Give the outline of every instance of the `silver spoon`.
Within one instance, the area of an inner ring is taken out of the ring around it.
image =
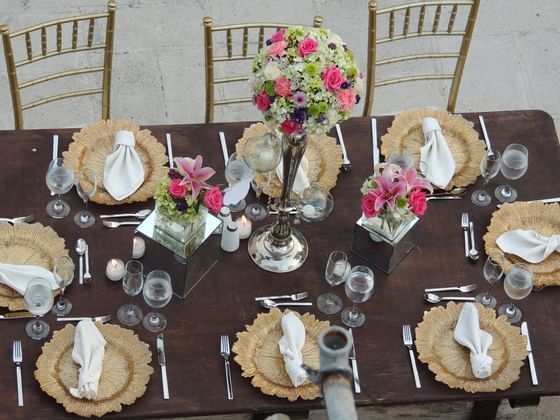
[[[104,226],[111,228],[116,228],[122,226],[137,226],[142,222],[136,221],[121,221],[123,222],[110,221],[104,220],[103,222]]]
[[[429,197],[448,196],[461,196],[465,194],[466,192],[466,188],[464,187],[455,187],[449,191],[445,191],[436,193],[433,193],[428,195]]]
[[[79,284],[83,284],[83,257],[86,251],[87,246],[86,242],[83,238],[79,238],[76,243],[75,249],[79,256]]]
[[[458,291],[462,293],[467,293],[472,291],[476,289],[477,288],[477,284],[468,284],[470,285],[461,286],[449,287],[435,288],[431,288],[425,289],[426,294],[427,293],[432,292],[453,291]]]
[[[312,306],[312,302],[276,302],[270,299],[264,299],[259,301],[262,306],[269,309],[280,306]]]
[[[125,217],[134,217],[140,219],[144,219],[154,210],[150,209],[144,209],[134,213],[110,214],[111,215],[100,215],[101,220],[102,219],[110,218]]]
[[[475,244],[474,231],[473,222],[471,221],[469,222],[469,226],[471,241],[471,247],[468,252],[468,255],[471,260],[476,261],[479,259],[480,255],[479,251],[476,248]]]
[[[432,293],[424,293],[424,298],[427,302],[436,304],[441,302],[442,301],[475,301],[475,297],[442,297],[436,294]]]

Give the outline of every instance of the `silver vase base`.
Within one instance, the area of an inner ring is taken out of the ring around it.
[[[276,246],[272,240],[271,233],[273,225],[268,225],[260,228],[253,232],[248,242],[248,251],[251,258],[257,266],[267,271],[278,273],[285,273],[293,271],[301,267],[304,263],[308,255],[309,248],[304,236],[297,230],[291,227],[291,235],[284,246]]]

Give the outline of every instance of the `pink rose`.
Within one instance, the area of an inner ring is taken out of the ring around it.
[[[361,207],[363,214],[367,217],[375,217],[379,215],[379,211],[375,211],[375,204],[379,197],[379,196],[374,190],[370,190],[367,194],[362,197],[361,203]]]
[[[257,107],[258,110],[262,112],[267,111],[270,107],[270,101],[269,97],[265,91],[264,91],[255,97],[255,103]]]
[[[336,90],[340,88],[345,81],[343,76],[339,69],[335,66],[331,66],[322,74],[323,84],[325,88],[330,91]]]
[[[301,129],[301,125],[298,123],[294,121],[286,119],[281,125],[281,130],[287,134],[291,134],[295,132],[299,132]]]
[[[275,42],[271,44],[268,50],[268,55],[269,57],[273,57],[277,56],[280,57],[285,55],[285,50],[287,46],[287,42],[285,41],[278,41],[280,42]]]
[[[181,179],[173,179],[170,184],[168,188],[168,191],[171,196],[176,199],[180,199],[185,197],[188,191],[187,186],[185,185],[180,185],[181,181]]]
[[[278,42],[283,40],[284,39],[284,35],[286,31],[286,29],[284,28],[280,28],[272,35],[271,39],[272,43]]]
[[[410,194],[408,199],[408,203],[413,213],[417,216],[423,216],[427,208],[427,203],[426,196],[425,192],[418,189],[414,189]]]
[[[210,211],[214,213],[218,213],[222,207],[223,203],[223,197],[218,187],[213,187],[212,189],[208,190],[205,194],[203,199],[203,203]]]
[[[310,38],[306,38],[299,42],[298,47],[298,54],[302,57],[304,57],[311,54],[317,50],[318,45],[317,41],[313,38],[309,37]]]
[[[282,76],[275,81],[274,89],[277,94],[284,97],[289,96],[291,93],[291,82],[284,76]]]
[[[336,98],[340,108],[343,111],[348,111],[353,108],[356,102],[356,92],[352,89],[344,89],[337,93]]]

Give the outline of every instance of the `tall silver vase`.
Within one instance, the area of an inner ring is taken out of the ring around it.
[[[278,273],[282,273],[294,271],[303,265],[308,255],[308,245],[303,235],[290,225],[289,218],[290,212],[293,208],[289,205],[293,184],[302,158],[307,147],[308,139],[306,135],[289,135],[283,134],[282,142],[283,168],[283,181],[277,220],[273,224],[261,227],[252,234],[248,243],[248,252],[252,259],[257,265],[265,270]]]

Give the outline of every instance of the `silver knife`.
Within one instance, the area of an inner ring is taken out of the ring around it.
[[[348,157],[341,129],[339,124],[337,123],[335,127],[336,129],[338,139],[342,149],[343,159],[343,169],[348,172],[352,171],[351,170],[351,163]]]
[[[538,384],[538,380],[534,360],[532,352],[532,348],[528,330],[527,322],[523,321],[521,325],[521,333],[526,337],[527,341],[527,347],[529,363],[530,371],[531,375],[532,385],[537,386]]]
[[[34,315],[27,311],[18,311],[16,312],[11,312],[5,313],[0,315],[0,320],[3,319],[15,319],[30,318],[34,317]]]
[[[560,197],[551,197],[553,198],[537,199],[538,200],[524,201],[528,203],[539,202],[546,204],[551,203],[556,203],[560,202]],[[501,208],[503,205],[503,203],[499,203],[496,207]]]
[[[158,357],[158,361],[160,365],[161,369],[162,382],[163,392],[163,399],[167,400],[170,398],[168,385],[166,365],[164,346],[164,337],[162,332],[157,337],[156,344]]]
[[[352,331],[351,327],[348,331],[352,340],[352,346],[350,351],[349,360],[350,358],[353,374],[353,381],[355,392],[356,394],[361,393],[361,387],[359,381],[359,376],[357,363],[356,359],[355,344]]]

